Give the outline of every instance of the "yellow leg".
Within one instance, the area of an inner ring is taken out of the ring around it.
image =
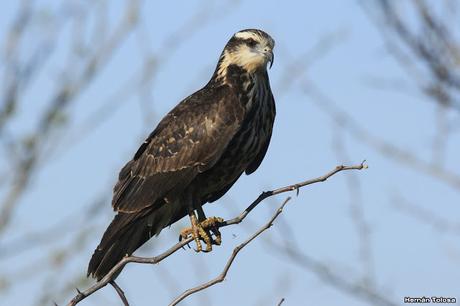
[[[181,230],[180,237],[182,239],[187,239],[191,234],[197,246],[196,252],[203,251],[202,245],[200,240],[204,241],[206,248],[204,252],[210,252],[212,249],[212,244],[221,245],[221,237],[220,233],[218,229],[219,224],[224,221],[222,218],[217,217],[213,217],[207,218],[198,222],[197,218],[194,212],[189,214],[191,223],[191,227],[185,228]],[[213,240],[209,230],[213,232],[217,239]],[[199,211],[200,220],[202,216]]]
[[[201,206],[197,208],[197,211],[199,220],[202,224],[202,226],[206,229],[208,229],[207,231],[210,237],[209,229],[213,234],[214,234],[215,238],[216,239],[212,239],[212,244],[219,245],[221,245],[222,240],[221,238],[221,234],[219,230],[219,225],[224,221],[223,218],[218,217],[214,217],[206,218],[205,214],[203,210],[202,206]]]

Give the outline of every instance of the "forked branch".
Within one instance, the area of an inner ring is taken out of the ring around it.
[[[215,278],[207,282],[187,290],[173,300],[169,305],[170,306],[176,305],[184,299],[189,296],[212,286],[225,280],[225,278],[230,268],[239,252],[262,233],[266,230],[270,228],[275,220],[282,212],[284,207],[291,198],[289,196],[277,210],[270,220],[262,227],[245,241],[239,245],[235,247],[222,272]]]
[[[157,256],[153,257],[147,257],[129,256],[125,257],[109,271],[106,276],[85,291],[81,291],[77,290],[78,293],[66,306],[74,306],[97,291],[104,287],[108,284],[113,282],[114,278],[125,265],[129,263],[152,264],[157,264],[171,255],[192,241],[192,236],[175,244],[169,249]],[[322,176],[266,192],[262,192],[257,199],[250,204],[240,215],[232,219],[226,220],[219,225],[219,227],[224,227],[229,225],[238,224],[243,221],[250,212],[265,199],[285,192],[294,191],[298,193],[300,188],[313,184],[323,182],[332,176],[342,171],[367,169],[367,166],[364,160],[360,165],[348,166],[341,165],[334,168],[334,169]],[[219,280],[221,276],[225,277],[226,274],[238,252],[249,243],[269,227],[265,226],[244,242],[235,249],[224,270],[219,277],[207,283],[203,284],[204,288],[199,287],[193,288],[188,290],[178,297],[176,304],[173,301],[171,305],[175,305],[190,294],[200,291],[222,280]],[[272,223],[281,212],[287,201],[285,201],[278,211],[267,224],[271,225]],[[116,292],[120,294],[119,290]]]

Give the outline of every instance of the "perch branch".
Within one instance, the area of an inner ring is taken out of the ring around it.
[[[106,276],[85,291],[78,291],[78,293],[66,306],[74,306],[97,291],[109,284],[124,266],[129,263],[152,264],[157,264],[177,251],[192,241],[192,236],[175,244],[171,248],[157,256],[153,257],[147,257],[129,256],[125,257],[119,262],[108,272]],[[218,227],[224,227],[230,225],[237,224],[243,221],[250,212],[260,203],[265,199],[272,196],[291,191],[299,191],[299,189],[305,186],[325,181],[332,176],[342,171],[367,169],[367,166],[364,160],[360,165],[348,166],[341,165],[336,167],[332,170],[324,175],[319,177],[270,191],[262,192],[257,199],[248,206],[240,215],[235,218],[222,222]]]
[[[212,286],[216,284],[224,281],[227,274],[236,257],[241,250],[266,230],[270,228],[275,220],[282,212],[284,207],[291,198],[289,196],[277,210],[270,220],[262,227],[245,241],[239,245],[235,247],[222,272],[215,278],[209,281],[195,287],[189,289],[185,291],[171,302],[168,306],[174,306],[176,305],[187,297],[193,294],[203,290]]]
[[[110,283],[114,289],[115,289],[123,303],[124,306],[129,306],[129,303],[123,291],[113,279]]]

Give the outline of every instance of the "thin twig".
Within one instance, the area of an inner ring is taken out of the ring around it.
[[[293,263],[311,272],[324,282],[330,284],[331,286],[362,300],[372,305],[393,306],[399,305],[399,303],[394,302],[391,297],[376,290],[376,288],[372,286],[367,286],[361,282],[357,282],[350,280],[350,275],[341,275],[330,268],[330,265],[324,263],[316,260],[308,255],[298,250],[294,247],[280,245],[282,244],[274,243],[272,245],[274,251],[276,251],[283,255],[288,257],[291,263]]]
[[[235,247],[222,272],[215,278],[207,282],[193,288],[187,290],[173,300],[169,305],[170,306],[176,305],[187,297],[193,294],[203,290],[223,281],[225,278],[230,268],[239,252],[262,233],[273,225],[274,220],[282,213],[284,207],[291,198],[289,196],[277,210],[268,223],[267,223],[245,241],[236,247]]]
[[[73,306],[77,304],[81,301],[107,285],[112,279],[116,273],[123,268],[126,264],[131,263],[154,264],[158,263],[164,259],[168,257],[192,241],[194,239],[191,237],[183,240],[176,244],[166,251],[155,257],[148,258],[133,256],[124,257],[120,262],[114,266],[106,276],[92,286],[86,290],[77,294],[67,305],[69,306]]]
[[[283,297],[278,304],[277,305],[277,306],[281,306],[285,300]]]
[[[111,282],[125,265],[129,263],[152,264],[157,264],[177,251],[182,248],[193,240],[192,236],[177,243],[166,251],[155,257],[146,257],[128,256],[119,261],[102,279],[86,290],[78,293],[66,306],[74,306],[81,301],[107,285]],[[265,199],[272,196],[291,191],[296,191],[305,186],[325,181],[330,177],[340,172],[350,170],[359,170],[366,169],[367,165],[363,161],[360,165],[348,166],[341,165],[336,167],[325,175],[309,180],[270,191],[262,192],[257,199],[248,206],[240,215],[235,218],[222,222],[218,227],[224,227],[230,225],[237,224],[243,221],[250,212],[261,202]]]
[[[129,306],[129,303],[123,291],[117,284],[113,279],[110,283],[116,291],[118,294],[124,305],[125,306]]]
[[[237,217],[223,222],[220,227],[221,227],[233,224],[238,224],[243,221],[246,216],[261,202],[267,198],[272,196],[291,191],[296,191],[298,195],[299,189],[308,185],[326,181],[329,178],[337,173],[342,171],[353,170],[359,170],[366,169],[369,167],[365,164],[365,160],[361,164],[353,166],[346,166],[342,165],[338,166],[334,169],[328,173],[322,176],[295,184],[284,187],[270,191],[262,192],[257,199],[253,202]]]
[[[381,154],[408,167],[435,178],[449,185],[457,190],[460,190],[460,175],[449,168],[440,167],[438,163],[428,162],[418,156],[413,152],[402,148],[393,144],[374,134],[372,134],[365,128],[347,112],[337,106],[337,104],[324,93],[312,82],[309,81],[304,84],[304,93],[312,97],[312,101],[324,112],[329,115],[339,125],[344,128],[354,137],[359,141],[374,149]]]
[[[64,127],[58,117],[66,115],[66,109],[76,101],[98,74],[107,64],[112,56],[136,25],[136,20],[132,17],[137,15],[138,8],[137,1],[130,1],[126,7],[126,13],[115,29],[112,35],[105,41],[100,43],[94,53],[86,60],[84,65],[78,69],[67,68],[66,71],[82,71],[71,78],[73,81],[67,80],[61,82],[47,103],[42,115],[38,119],[37,127],[31,135],[15,140],[15,142],[26,154],[19,159],[17,155],[12,155],[12,161],[16,161],[13,173],[11,186],[0,203],[0,235],[2,235],[10,224],[13,215],[20,202],[20,200],[27,190],[33,178],[40,169],[42,159],[50,153],[45,151],[50,141],[56,141],[57,137],[50,137],[56,129],[62,132]]]

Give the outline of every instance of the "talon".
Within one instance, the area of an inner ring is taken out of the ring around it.
[[[297,196],[299,196],[300,186],[299,185],[295,185],[296,195]]]
[[[219,230],[219,225],[224,222],[224,219],[219,217],[211,217],[206,220],[209,226],[210,231],[214,234],[215,238],[216,239],[212,239],[212,244],[219,245],[221,245],[222,240],[221,238],[221,234]]]
[[[220,217],[209,217],[201,222],[202,227],[205,228],[210,228],[217,227],[222,223],[224,222],[224,219]]]
[[[215,245],[221,245],[222,241],[221,234],[219,230],[218,231],[218,227],[214,227],[216,228],[212,228],[211,230],[215,237],[215,239],[213,241]]]
[[[186,239],[191,236],[194,240],[196,244],[195,252],[212,252],[212,244],[220,245],[222,241],[220,232],[218,229],[220,224],[224,222],[223,218],[217,217],[211,217],[204,220],[200,222],[198,222],[194,213],[191,217],[191,227],[185,228],[181,230],[179,240]],[[203,241],[206,246],[204,250],[201,241]],[[215,238],[212,237],[211,232],[214,234]]]
[[[190,227],[186,228],[185,228],[181,230],[179,237],[179,241],[182,241],[183,239],[187,239],[188,237],[192,232],[192,228]]]
[[[189,235],[192,234],[192,227],[188,227],[181,230],[179,237],[179,242],[188,238]],[[189,243],[187,243],[186,246],[190,249],[191,247]],[[185,250],[184,246],[181,248]]]

